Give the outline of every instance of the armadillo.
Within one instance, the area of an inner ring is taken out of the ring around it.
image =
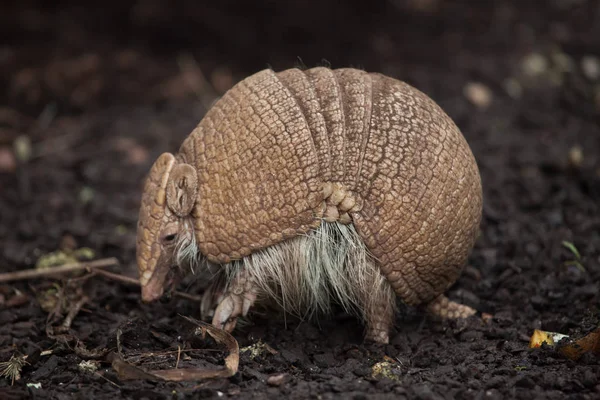
[[[162,153],[152,166],[144,184],[138,224],[137,257],[143,302],[157,300],[183,276],[194,272],[211,283],[203,297],[200,313],[217,327],[232,331],[238,318],[246,315],[258,301],[273,301],[286,311],[302,318],[325,315],[338,305],[362,319],[366,339],[387,344],[399,303],[420,308],[442,318],[466,318],[477,312],[471,307],[448,299],[445,292],[458,280],[477,239],[482,211],[482,187],[478,167],[470,146],[452,119],[427,95],[401,80],[352,68],[333,69],[318,67],[309,69],[262,70],[238,82],[214,103],[175,154]]]

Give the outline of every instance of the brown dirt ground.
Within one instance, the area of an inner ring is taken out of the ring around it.
[[[135,230],[142,178],[161,151],[174,151],[202,116],[212,100],[241,78],[269,65],[278,70],[297,65],[354,66],[385,73],[410,82],[436,100],[459,125],[471,145],[481,169],[485,199],[481,234],[464,274],[448,294],[494,317],[490,319],[475,318],[461,322],[438,322],[413,309],[400,313],[389,346],[361,344],[362,329],[356,321],[340,314],[317,325],[256,315],[234,334],[242,347],[264,342],[277,352],[241,355],[239,373],[231,378],[198,383],[163,383],[140,380],[122,381],[105,361],[95,373],[82,371],[79,364],[88,358],[74,342],[49,339],[45,327],[54,287],[49,279],[0,285],[0,362],[15,354],[29,355],[18,382],[0,378],[0,398],[67,399],[145,399],[218,397],[271,398],[557,399],[600,399],[599,358],[589,353],[573,362],[549,348],[530,350],[527,341],[535,328],[577,335],[598,327],[600,296],[600,70],[600,2],[556,0],[544,2],[504,1],[391,0],[370,6],[358,1],[331,2],[208,2],[143,0],[134,2],[3,2],[0,13],[0,263],[3,272],[32,267],[40,256],[61,248],[90,247],[98,258],[117,256],[123,266],[111,270],[134,276]],[[158,366],[173,368],[178,346],[191,345],[202,349],[181,360],[180,366],[220,364],[224,355],[211,342],[191,339],[190,329],[177,314],[197,316],[197,303],[179,299],[149,305],[141,304],[138,289],[95,276],[80,284],[80,292],[66,289],[67,306],[84,293],[89,297],[69,331],[90,351],[116,347],[119,332],[124,353],[169,352]],[[373,366],[385,360],[392,364],[389,377],[372,376]],[[580,269],[573,262],[575,255],[561,244],[564,240],[574,243],[581,255]],[[13,144],[18,137],[20,159],[14,159]],[[283,373],[283,381],[267,383],[268,377]]]

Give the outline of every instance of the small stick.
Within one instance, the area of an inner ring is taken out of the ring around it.
[[[137,279],[122,275],[113,273],[108,271],[98,269],[98,270],[94,271],[95,274],[104,276],[112,280],[118,281],[124,283],[133,285],[140,286],[140,283]],[[196,302],[201,303],[203,297],[193,295],[186,293],[178,291],[174,291],[173,295],[178,297]]]
[[[135,285],[139,286],[140,285],[139,280],[138,280],[134,278],[118,274],[113,273],[108,271],[101,270],[97,270],[93,272],[95,273],[95,274],[104,276],[112,280],[113,280],[128,284]]]
[[[118,388],[121,388],[118,384],[105,377],[105,376],[101,374],[97,371],[95,371],[94,374],[95,375],[105,380],[111,384]]]
[[[197,296],[183,292],[178,291],[174,291],[173,294],[173,295],[178,297],[200,303],[202,302],[202,298],[201,296]]]
[[[22,280],[41,278],[64,273],[82,270],[106,267],[118,265],[119,261],[115,258],[108,258],[104,259],[101,259],[88,262],[83,262],[71,263],[60,266],[41,269],[31,269],[0,274],[0,283]]]
[[[62,324],[60,328],[62,332],[68,331],[70,328],[74,319],[79,312],[83,306],[89,299],[87,296],[83,296],[80,300],[73,304]]]
[[[179,344],[178,346],[177,359],[175,369],[178,369],[178,367],[180,360],[181,352],[181,348]]]

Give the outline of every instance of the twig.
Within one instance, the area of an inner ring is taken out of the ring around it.
[[[110,279],[124,283],[133,285],[140,286],[140,282],[137,279],[122,275],[103,270],[97,270],[93,272],[97,274],[97,275],[101,275]],[[186,293],[178,291],[174,291],[173,294],[175,296],[196,302],[201,303],[203,297],[193,295]]]
[[[60,266],[42,269],[31,269],[0,274],[0,283],[21,280],[36,279],[69,272],[90,269],[99,268],[117,265],[120,264],[116,258],[107,258],[105,259],[101,259],[88,262],[83,262],[71,263]]]
[[[200,303],[202,302],[202,297],[200,296],[193,295],[183,292],[178,291],[174,291],[173,294],[174,296],[185,299]]]
[[[95,273],[95,274],[104,276],[112,280],[119,281],[123,283],[140,286],[140,284],[138,279],[137,279],[122,275],[113,273],[108,271],[101,270],[97,270],[93,272]]]
[[[107,378],[103,375],[97,371],[95,371],[94,374],[95,375],[105,380],[109,383],[113,385],[118,388],[120,388],[120,386],[116,383]]]
[[[61,331],[65,332],[69,330],[73,321],[75,317],[79,312],[83,306],[89,299],[86,295],[81,298],[74,304],[73,304],[63,322],[60,327]]]

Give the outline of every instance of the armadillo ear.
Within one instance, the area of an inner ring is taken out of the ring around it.
[[[198,184],[196,171],[190,164],[178,164],[173,167],[168,180],[166,190],[167,204],[173,213],[180,217],[183,217],[190,214],[195,203],[197,194]]]

